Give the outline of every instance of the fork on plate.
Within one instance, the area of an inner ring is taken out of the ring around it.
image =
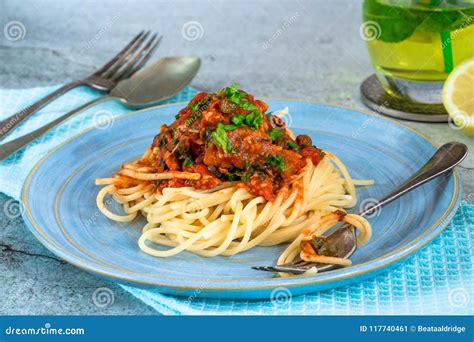
[[[380,200],[371,205],[358,215],[363,217],[370,215],[383,206],[397,199],[408,192],[445,173],[451,170],[465,159],[468,153],[468,149],[465,144],[457,142],[452,142],[442,145],[426,163],[415,173],[407,180],[390,193]],[[348,258],[353,255],[357,248],[357,242],[355,228],[349,224],[345,224],[326,237],[324,243],[327,251],[334,247],[335,255],[327,255],[343,258]],[[288,273],[297,275],[302,274],[314,268],[319,273],[328,271],[338,267],[340,265],[315,263],[302,260],[297,260],[292,262],[280,265],[256,266],[251,268],[262,271]]]

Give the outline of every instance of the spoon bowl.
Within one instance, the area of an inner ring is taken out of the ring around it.
[[[194,78],[198,71],[201,63],[199,58],[195,56],[177,56],[163,58],[146,68],[142,69],[130,78],[118,83],[116,87],[111,91],[109,96],[132,108],[143,108],[153,106],[176,95]]]

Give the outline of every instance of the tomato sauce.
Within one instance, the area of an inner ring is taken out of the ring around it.
[[[310,136],[301,135],[294,139],[283,121],[277,117],[267,113],[268,106],[264,101],[256,99],[250,94],[238,89],[234,85],[215,93],[201,92],[194,97],[187,106],[179,111],[174,122],[169,125],[162,125],[159,133],[153,140],[153,152],[150,162],[156,172],[177,171],[187,171],[201,174],[200,180],[188,180],[176,179],[161,181],[156,188],[189,186],[199,189],[210,189],[226,181],[237,182],[237,187],[243,187],[256,196],[262,196],[268,200],[272,200],[280,189],[290,183],[305,166],[309,159],[315,166],[322,160],[324,153],[313,145]]]

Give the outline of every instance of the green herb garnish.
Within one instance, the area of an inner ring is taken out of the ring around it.
[[[276,167],[279,171],[283,171],[284,170],[286,166],[283,157],[280,155],[273,155],[275,156],[271,156],[267,157],[266,162],[266,164]]]
[[[284,131],[273,128],[269,131],[266,133],[271,137],[272,141],[276,141],[279,138],[284,135]]]
[[[230,181],[234,181],[238,180],[239,176],[235,174],[232,174],[228,175],[228,180]]]
[[[239,115],[235,115],[231,118],[231,122],[238,127],[239,127],[244,123],[245,117],[246,116],[242,115],[238,114]]]
[[[232,124],[221,124],[224,130],[227,131],[235,130],[237,127],[236,125]]]
[[[245,116],[241,115],[235,115],[231,120],[234,124],[240,127],[240,125],[245,124],[254,129],[258,129],[258,128],[263,121],[263,116],[258,106],[244,99],[244,98],[248,96],[246,92],[239,90],[235,84],[224,89],[227,99],[233,103],[239,106],[246,111],[251,112]]]
[[[247,93],[238,89],[236,85],[232,85],[224,89],[226,96],[232,103],[236,104],[246,111],[250,111],[250,113],[245,116],[244,120],[241,115],[232,117],[234,118],[236,117],[234,124],[240,123],[244,123],[253,129],[257,129],[263,121],[263,116],[258,106],[244,99],[247,95]]]
[[[185,167],[189,167],[193,165],[194,163],[193,159],[189,156],[186,156],[184,160],[182,165]]]
[[[167,139],[166,136],[163,135],[160,139],[159,142],[159,147],[161,148],[165,147],[167,143]]]
[[[300,149],[300,146],[294,142],[292,141],[288,141],[287,146],[291,149],[297,150]]]
[[[243,99],[243,98],[247,96],[247,93],[238,89],[236,84],[235,86],[235,84],[225,88],[226,97],[232,102],[238,105],[245,110],[250,111],[258,110],[260,108],[254,104],[250,102]]]
[[[249,172],[245,173],[244,175],[242,175],[241,179],[243,182],[247,182],[251,179],[250,178],[253,174],[253,172]]]
[[[256,110],[245,116],[245,121],[246,125],[247,125],[253,129],[258,129],[260,125],[263,121],[263,116],[260,111]]]
[[[228,136],[227,135],[225,127],[230,125],[225,125],[221,123],[219,123],[216,128],[216,130],[211,133],[211,136],[215,144],[220,147],[224,150],[224,152],[228,153],[232,151],[232,143]]]

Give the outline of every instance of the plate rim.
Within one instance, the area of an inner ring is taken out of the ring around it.
[[[357,265],[359,269],[340,274],[324,279],[311,277],[273,278],[261,278],[249,279],[249,281],[260,280],[273,283],[266,285],[243,285],[239,286],[206,284],[204,290],[210,292],[228,290],[243,292],[251,290],[264,290],[283,286],[288,288],[317,285],[333,282],[338,282],[353,278],[357,278],[371,273],[375,276],[378,271],[394,265],[409,255],[419,250],[425,246],[442,232],[453,218],[446,219],[450,213],[455,213],[459,207],[461,186],[457,172],[454,169],[452,175],[454,183],[453,193],[448,206],[436,222],[427,229],[424,233],[408,243],[375,259]],[[58,245],[59,248],[55,247],[55,242],[50,241],[32,216],[28,204],[28,190],[32,179],[42,164],[54,153],[76,139],[89,132],[99,128],[91,127],[74,135],[49,151],[41,158],[29,172],[22,188],[21,195],[21,200],[23,208],[22,216],[29,229],[42,245],[69,263],[84,270],[123,282],[179,290],[185,290],[196,289],[193,285],[168,284],[157,281],[151,281],[141,280],[115,274],[120,272],[104,271],[105,265],[100,265],[103,269],[97,269],[90,265],[91,261],[74,255],[68,254],[66,249]],[[388,121],[401,128],[409,131],[426,141],[435,148],[439,145],[417,130],[393,119],[376,114],[342,106],[300,99],[262,97],[263,100],[272,101],[285,101],[339,108],[350,111]],[[113,121],[118,120],[153,110],[184,105],[189,101],[182,101],[168,104],[159,105],[123,114],[113,118]],[[336,270],[324,273],[330,274],[341,270]],[[302,281],[288,281],[298,279]],[[228,280],[231,284],[234,280]]]

